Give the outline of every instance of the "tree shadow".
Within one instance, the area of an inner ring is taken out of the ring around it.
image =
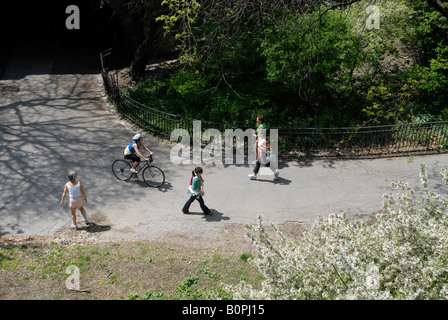
[[[0,226],[0,237],[11,234],[11,231],[15,234],[19,235],[24,233],[23,231],[18,224],[12,224],[8,223],[4,226],[6,227]],[[10,231],[4,231],[2,230],[7,229]]]
[[[98,146],[109,144],[113,141],[122,139],[125,130],[112,125],[110,117],[101,109],[102,103],[98,96],[98,88],[95,83],[96,76],[72,75],[31,75],[18,81],[0,81],[4,85],[15,84],[19,91],[15,93],[7,92],[0,100],[0,178],[3,186],[17,186],[9,188],[2,188],[0,195],[0,210],[3,214],[0,230],[0,235],[26,233],[33,225],[35,219],[44,218],[51,221],[60,219],[66,214],[53,208],[59,202],[69,169],[73,169],[77,171],[84,185],[88,196],[92,196],[98,206],[106,205],[110,199],[115,197],[123,191],[109,183],[110,167],[92,160],[92,155],[98,154]],[[117,148],[112,147],[103,149],[102,157],[113,158]]]

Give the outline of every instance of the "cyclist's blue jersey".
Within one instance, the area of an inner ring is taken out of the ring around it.
[[[134,145],[136,145],[138,149],[140,149],[140,145],[138,144],[134,141],[134,142],[130,144],[130,145],[126,147],[124,151],[124,155],[134,154],[136,153]]]

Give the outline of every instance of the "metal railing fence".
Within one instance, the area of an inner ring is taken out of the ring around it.
[[[406,124],[363,127],[333,128],[296,128],[284,127],[270,128],[278,130],[278,143],[279,159],[296,159],[300,157],[349,157],[353,158],[397,155],[404,154],[439,153],[448,151],[448,122],[432,122],[428,123]],[[110,49],[100,53],[101,70],[105,91],[121,115],[147,132],[163,139],[169,140],[174,129],[185,129],[192,135],[194,120],[177,115],[171,114],[142,104],[119,91],[118,76],[115,71],[109,69],[112,50]],[[246,130],[248,126],[237,126],[224,123],[201,121],[201,130],[212,128],[224,132],[225,129],[238,129]]]

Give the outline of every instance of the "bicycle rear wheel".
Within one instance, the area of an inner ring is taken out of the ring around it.
[[[124,160],[117,160],[113,162],[112,167],[112,171],[116,178],[120,180],[125,181],[129,180],[133,174],[130,170],[131,166],[129,162]]]
[[[165,181],[165,176],[163,171],[159,168],[155,166],[149,166],[144,169],[142,173],[143,179],[146,183],[148,186],[157,188],[161,186]]]

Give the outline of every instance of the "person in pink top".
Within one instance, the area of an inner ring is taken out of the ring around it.
[[[70,171],[68,177],[69,181],[65,184],[60,205],[63,206],[67,191],[69,195],[69,199],[68,204],[70,208],[72,216],[73,223],[71,228],[78,229],[76,215],[76,209],[78,208],[84,218],[87,225],[89,225],[89,222],[87,218],[86,211],[83,204],[87,202],[87,197],[83,188],[81,181],[77,180],[77,173],[73,171]]]

